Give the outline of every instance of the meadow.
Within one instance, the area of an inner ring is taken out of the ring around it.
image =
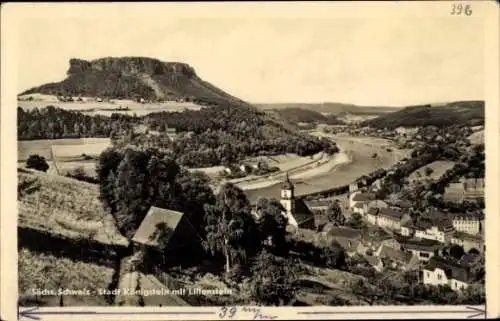
[[[202,108],[202,106],[191,102],[182,102],[170,101],[158,103],[141,103],[130,100],[112,100],[104,102],[99,102],[85,98],[89,101],[79,102],[60,102],[53,98],[49,98],[45,94],[44,97],[32,101],[22,100],[18,100],[18,106],[24,109],[29,110],[35,108],[42,108],[50,105],[71,111],[77,111],[89,115],[97,115],[110,116],[114,113],[142,116],[152,113],[164,111],[172,112],[177,111],[181,111],[188,109],[198,110]]]
[[[76,262],[67,258],[56,257],[50,254],[33,252],[25,248],[20,248],[18,255],[18,280],[20,304],[31,306],[30,301],[41,300],[37,305],[42,305],[59,306],[59,296],[51,296],[35,297],[32,292],[32,289],[44,289],[57,291],[59,288],[75,290],[83,289],[87,289],[91,291],[97,291],[97,289],[105,289],[112,283],[113,279],[114,269],[96,264],[80,262]],[[109,305],[104,295],[82,295],[80,296],[64,296],[64,306],[70,305],[105,306]]]
[[[102,151],[111,146],[111,142],[109,138],[76,138],[72,139],[39,140],[18,141],[18,161],[26,161],[30,155],[37,154],[46,158],[46,160],[52,160],[52,151],[58,160],[75,160],[79,160],[83,154],[90,156],[98,156]]]
[[[20,226],[70,238],[87,238],[105,244],[128,245],[128,240],[120,234],[111,215],[104,211],[99,200],[98,186],[60,176],[33,172],[25,170],[18,170],[18,207],[19,211],[18,224]]]

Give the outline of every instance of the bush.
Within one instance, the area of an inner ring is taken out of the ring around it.
[[[44,157],[37,154],[33,154],[35,155],[30,155],[26,162],[26,167],[32,169],[45,172],[49,169],[49,166]]]

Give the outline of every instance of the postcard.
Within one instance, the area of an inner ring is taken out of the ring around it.
[[[1,318],[7,320],[209,320],[488,318],[499,317],[499,172],[499,3],[491,1],[345,2],[73,3],[9,3],[2,6],[1,197]]]

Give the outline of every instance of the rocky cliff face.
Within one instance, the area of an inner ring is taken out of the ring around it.
[[[74,58],[70,60],[70,67],[67,73],[70,76],[78,73],[90,71],[100,71],[116,73],[126,75],[142,74],[141,73],[152,75],[161,75],[174,74],[183,75],[189,77],[195,77],[196,75],[195,70],[190,66],[188,64],[176,62],[165,62],[155,59],[143,57],[133,57],[115,58],[107,57],[89,61]]]
[[[67,74],[67,78],[60,82],[47,84],[27,90],[23,94],[41,93],[55,95],[65,95],[99,97],[103,97],[115,99],[132,99],[143,98],[149,100],[177,99],[181,98],[200,101],[210,104],[228,103],[233,104],[247,104],[237,98],[232,96],[198,77],[194,69],[186,63],[176,62],[164,62],[157,59],[142,57],[107,57],[89,61],[76,58],[70,59]]]

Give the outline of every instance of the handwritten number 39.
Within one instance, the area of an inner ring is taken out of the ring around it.
[[[229,308],[225,307],[222,307],[219,314],[219,318],[222,319],[226,318],[226,317],[231,319],[235,316],[236,312],[236,308],[234,307]]]
[[[462,15],[464,14],[468,16],[472,15],[472,10],[470,5],[454,4],[453,3],[452,10],[450,13],[452,15]]]

